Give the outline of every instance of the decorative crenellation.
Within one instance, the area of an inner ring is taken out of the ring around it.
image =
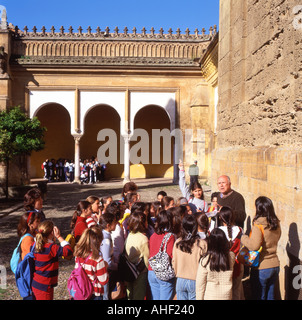
[[[124,39],[126,38],[136,40],[159,40],[196,41],[209,41],[216,35],[217,31],[217,25],[210,27],[208,35],[204,27],[200,32],[196,27],[193,33],[187,28],[183,34],[179,28],[173,33],[172,27],[165,34],[163,28],[159,29],[157,34],[153,26],[148,34],[146,27],[142,28],[141,33],[138,33],[135,27],[132,29],[132,33],[129,33],[129,30],[126,26],[122,31],[116,26],[112,33],[107,26],[103,32],[98,26],[94,33],[89,25],[85,33],[80,25],[76,31],[71,25],[66,31],[62,25],[57,33],[53,25],[47,33],[45,26],[43,26],[40,33],[35,25],[30,32],[27,26],[23,27],[23,31],[16,26],[10,26],[10,29],[14,38],[23,38],[27,39],[34,38],[68,38],[111,39]]]

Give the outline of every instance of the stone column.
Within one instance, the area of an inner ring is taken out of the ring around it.
[[[82,136],[83,135],[73,135],[75,142],[75,153],[74,157],[75,173],[74,182],[76,183],[80,183],[80,140]]]
[[[128,134],[123,134],[125,135],[122,135],[124,139],[124,179],[123,184],[124,184],[130,181],[130,140],[132,135]]]

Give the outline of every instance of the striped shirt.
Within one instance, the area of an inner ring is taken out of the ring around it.
[[[88,277],[92,283],[94,288],[94,294],[95,296],[99,296],[103,294],[104,292],[104,287],[107,283],[109,279],[109,277],[105,264],[104,260],[101,255],[97,260],[92,259],[92,258],[76,258],[76,262],[75,267],[76,269],[78,266],[78,261],[82,266],[88,276]],[[87,259],[86,263],[85,261]]]
[[[66,257],[72,254],[72,249],[67,241],[62,241],[60,246],[54,243],[47,242],[44,246],[43,250],[40,253],[34,252],[35,268],[33,275],[32,287],[42,291],[47,291],[49,287],[53,287],[57,286],[58,278],[58,270],[59,264],[58,259],[63,256]]]

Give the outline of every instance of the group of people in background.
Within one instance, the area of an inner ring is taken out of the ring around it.
[[[242,281],[245,266],[237,261],[236,257],[242,244],[250,250],[257,250],[262,246],[259,267],[249,269],[253,299],[274,299],[274,289],[279,273],[279,260],[277,254],[277,245],[281,235],[280,223],[275,213],[272,201],[263,195],[255,200],[255,215],[253,219],[250,233],[246,235],[243,229],[246,219],[244,196],[231,188],[230,178],[224,175],[218,178],[218,191],[212,194],[210,205],[205,201],[202,187],[198,181],[192,182],[191,191],[185,181],[184,165],[179,163],[179,186],[183,196],[175,200],[161,189],[152,203],[142,201],[136,184],[132,182],[126,183],[123,188],[120,199],[115,200],[109,195],[103,199],[93,195],[79,202],[69,224],[76,243],[74,247],[62,237],[59,230],[45,215],[42,210],[43,200],[38,189],[32,189],[25,197],[24,207],[26,211],[21,218],[18,228],[19,238],[26,234],[30,234],[21,242],[22,258],[28,253],[36,241],[35,257],[36,263],[32,285],[33,295],[28,299],[53,299],[53,292],[58,280],[59,257],[73,257],[76,267],[81,264],[93,285],[94,293],[91,299],[100,300],[122,299],[139,300],[241,300],[245,299]],[[163,246],[166,250],[174,276],[168,280],[164,280],[151,268],[150,261]],[[129,283],[121,278],[120,260],[121,254],[125,254],[134,265],[142,265],[138,277]],[[258,225],[262,225],[264,232],[259,231]]]
[[[75,176],[75,165],[73,160],[60,158],[58,160],[52,159],[47,159],[42,163],[41,168],[44,172],[44,178],[50,182],[66,182],[73,183]],[[94,157],[89,158],[91,159],[80,160],[80,180],[82,184],[93,184],[97,182],[100,182],[105,180],[106,165],[101,163],[99,160]]]

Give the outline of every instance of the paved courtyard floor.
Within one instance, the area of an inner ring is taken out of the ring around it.
[[[43,210],[47,218],[52,220],[59,228],[64,238],[70,231],[69,227],[71,218],[76,208],[78,202],[87,198],[88,196],[93,195],[100,197],[111,195],[115,201],[121,198],[122,180],[112,180],[107,182],[99,183],[92,185],[84,185],[64,183],[49,183],[47,186],[47,193],[44,200]],[[12,253],[18,242],[17,231],[17,225],[20,218],[24,211],[21,199],[8,204],[0,203],[0,266],[5,266],[7,274],[7,285],[5,290],[0,289],[0,300],[19,300],[20,298],[15,282],[14,275],[10,270],[9,263]],[[182,196],[178,185],[173,184],[172,180],[168,179],[139,179],[133,180],[138,186],[142,201],[148,202],[155,201],[157,193],[161,190],[165,191],[176,200]],[[67,280],[74,267],[74,262],[61,259],[60,261],[58,286],[55,289],[54,300],[64,300],[68,299]],[[210,202],[211,188],[203,185],[206,201]]]

